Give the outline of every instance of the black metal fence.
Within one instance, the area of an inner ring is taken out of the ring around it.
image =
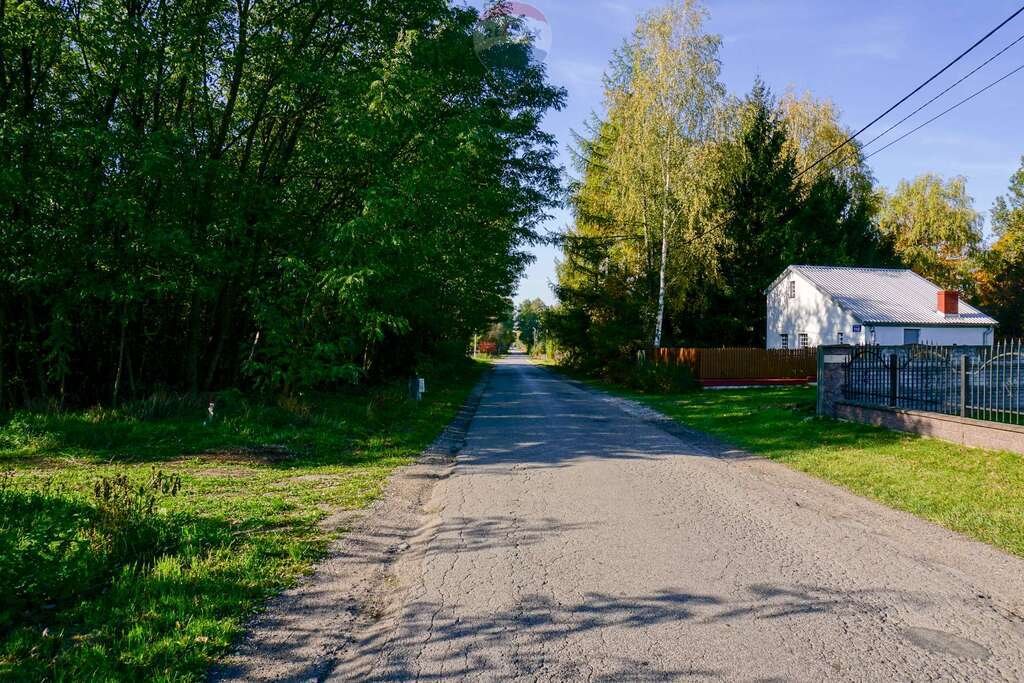
[[[1005,340],[990,348],[973,349],[970,353],[963,347],[911,346],[899,353],[883,351],[880,347],[858,347],[845,367],[843,394],[847,400],[872,405],[940,413],[1011,424],[1024,424],[1024,340]]]

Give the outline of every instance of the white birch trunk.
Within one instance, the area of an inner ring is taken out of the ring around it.
[[[666,277],[668,250],[668,229],[669,225],[668,214],[668,199],[671,188],[669,175],[666,164],[664,190],[664,195],[662,199],[662,236],[658,302],[654,341],[654,348],[661,348],[666,298]]]

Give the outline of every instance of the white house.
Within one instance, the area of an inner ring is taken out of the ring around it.
[[[812,347],[828,344],[881,345],[927,344],[940,345],[992,345],[997,321],[961,300],[958,292],[946,291],[910,270],[808,266],[790,266],[765,292],[767,299],[767,345],[769,349]]]

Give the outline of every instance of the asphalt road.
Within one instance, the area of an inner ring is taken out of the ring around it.
[[[902,513],[889,510],[781,466],[728,451],[708,440],[675,436],[593,392],[584,390],[522,360],[503,360],[490,380],[454,474],[439,486],[439,528],[426,547],[421,576],[408,595],[388,643],[376,657],[373,678],[442,680],[463,677],[505,679],[665,679],[711,677],[739,680],[1024,679],[1024,562]]]
[[[657,422],[635,404],[582,388],[522,359],[501,361],[489,381],[455,467],[419,489],[415,504],[400,489],[434,475],[412,472],[389,498],[377,522],[359,533],[304,586],[279,600],[256,628],[227,679],[240,680],[670,680],[699,677],[732,680],[1024,680],[1024,561],[918,519],[870,502],[808,476]],[[352,583],[375,586],[371,598],[352,593]],[[383,570],[373,555],[404,558]]]

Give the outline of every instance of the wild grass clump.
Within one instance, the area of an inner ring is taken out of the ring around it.
[[[145,481],[135,481],[124,473],[100,477],[95,481],[90,495],[45,480],[37,485],[17,483],[14,471],[8,471],[0,477],[0,548],[0,584],[6,588],[0,594],[0,634],[31,623],[45,623],[52,614],[105,591],[115,578],[127,571],[144,571],[159,557],[174,550],[178,542],[180,525],[159,506],[164,499],[178,495],[181,488],[181,478],[155,472]]]

